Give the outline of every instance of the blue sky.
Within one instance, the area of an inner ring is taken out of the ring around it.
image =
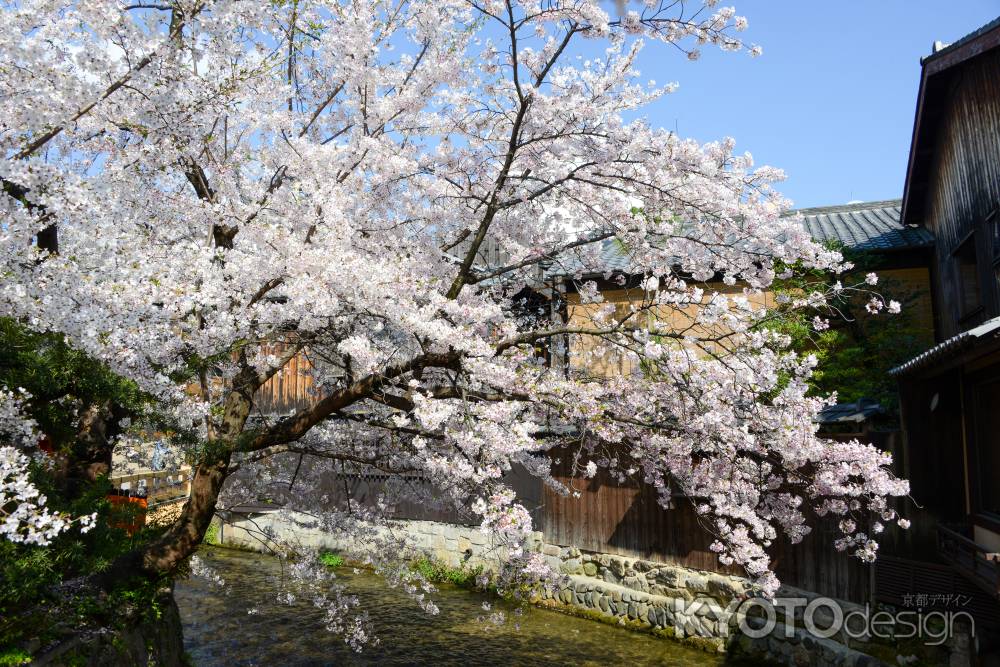
[[[750,150],[757,162],[783,168],[789,176],[779,189],[799,207],[841,204],[849,201],[900,198],[912,130],[920,73],[919,58],[930,53],[933,40],[954,41],[1000,15],[1000,0],[835,0],[727,0],[751,23],[743,38],[763,46],[763,55],[757,59],[705,47],[700,60],[691,63],[670,47],[648,45],[639,62],[643,80],[678,81],[680,88],[648,108],[645,115],[653,125],[679,130],[680,135],[706,141],[732,135],[737,141],[737,151]]]

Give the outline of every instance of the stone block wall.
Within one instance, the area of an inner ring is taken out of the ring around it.
[[[281,510],[262,514],[244,515],[233,513],[222,527],[219,534],[221,544],[246,549],[261,550],[259,535],[263,532],[272,536],[278,542],[306,548],[334,551],[360,559],[381,547],[388,535],[384,528],[375,528],[370,543],[359,543],[353,539],[319,529],[312,518],[301,513]],[[404,538],[408,548],[416,555],[421,554],[452,567],[480,567],[488,571],[494,571],[504,557],[503,547],[492,542],[491,537],[477,527],[418,520],[393,521],[392,535]],[[529,543],[530,550],[541,549],[541,533],[534,533]]]
[[[554,586],[541,591],[539,603],[573,613],[599,616],[603,620],[672,637],[714,652],[732,651],[770,663],[816,667],[872,667],[882,663],[831,639],[818,639],[805,632],[799,616],[787,638],[782,624],[768,636],[753,640],[737,628],[741,618],[753,627],[754,620],[741,615],[740,604],[753,591],[747,579],[611,554],[587,553],[575,548],[547,544],[537,532],[529,548],[542,554],[550,568],[561,576]],[[392,533],[404,536],[414,555],[421,554],[452,567],[481,567],[488,571],[495,569],[503,557],[502,549],[491,543],[490,536],[475,527],[416,520],[395,522]],[[310,526],[311,518],[292,512],[282,511],[243,517],[235,514],[221,530],[220,541],[225,545],[260,550],[261,542],[253,535],[265,531],[281,541],[309,548],[328,549],[361,559],[372,546],[360,544]],[[778,596],[809,597],[804,591],[782,590]]]
[[[751,638],[738,630],[741,619],[750,628],[760,627],[761,618],[747,617],[741,604],[753,590],[749,582],[744,578],[610,554],[587,553],[575,548],[542,543],[540,549],[551,569],[564,575],[556,586],[542,593],[543,601],[550,606],[562,606],[599,615],[606,621],[616,622],[634,629],[646,629],[715,651],[730,651],[771,664],[808,665],[815,667],[872,667],[882,664],[879,660],[833,640],[814,637],[802,629],[802,608],[798,608],[792,631],[788,632],[781,622],[767,637]],[[813,598],[814,594],[787,588],[779,592],[779,596]],[[825,627],[825,620],[817,616],[817,622]]]

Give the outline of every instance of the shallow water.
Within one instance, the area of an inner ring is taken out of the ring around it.
[[[482,605],[485,596],[444,585],[433,597],[441,612],[434,617],[424,613],[402,593],[389,587],[372,573],[353,574],[350,568],[338,569],[338,580],[360,597],[372,620],[381,644],[357,654],[322,627],[320,612],[307,602],[288,606],[275,602],[281,572],[278,560],[268,556],[216,548],[201,549],[201,559],[227,581],[225,592],[203,579],[193,577],[177,583],[175,595],[182,614],[185,648],[197,666],[374,665],[609,665],[722,666],[724,658],[672,642],[543,609],[529,608],[517,620],[521,629],[515,629],[511,622],[499,627],[476,620],[485,615]],[[254,615],[246,613],[252,607],[260,610]]]

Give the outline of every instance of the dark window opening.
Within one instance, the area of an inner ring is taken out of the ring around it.
[[[975,445],[978,455],[978,464],[973,471],[977,478],[979,494],[979,510],[991,514],[1000,515],[1000,446],[1000,381],[993,381],[979,385],[976,389],[976,434]]]
[[[975,235],[971,234],[954,253],[957,269],[958,288],[959,292],[960,320],[965,323],[980,314],[982,310],[982,301],[976,257]]]

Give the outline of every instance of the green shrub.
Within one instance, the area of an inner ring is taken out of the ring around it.
[[[344,565],[345,560],[341,555],[330,552],[326,552],[321,554],[319,559],[322,564],[330,568],[338,568]]]
[[[875,289],[886,298],[902,302],[903,311],[896,315],[883,314],[876,316],[867,315],[865,308],[867,297],[854,296],[841,298],[835,304],[841,315],[830,317],[830,329],[817,332],[812,322],[814,313],[807,310],[783,312],[784,316],[764,326],[789,335],[792,350],[801,354],[814,354],[819,363],[809,382],[812,395],[828,395],[836,390],[840,402],[851,402],[866,398],[876,400],[893,415],[898,407],[898,391],[895,378],[889,375],[890,370],[921,352],[933,342],[933,333],[920,321],[916,308],[921,292],[884,276]],[[786,280],[777,280],[774,285],[774,296],[786,295],[795,298],[802,293],[829,287],[837,279],[849,285],[861,282],[865,273],[882,269],[884,260],[878,255],[830,244],[830,248],[841,251],[854,266],[850,274],[843,276],[831,276],[815,271]]]
[[[110,504],[105,497],[111,485],[103,478],[79,497],[69,502],[60,499],[56,490],[52,491],[50,506],[74,515],[88,514],[96,511],[98,516],[94,527],[84,535],[73,529],[58,537],[48,546],[29,545],[0,540],[0,646],[12,646],[27,638],[46,632],[61,612],[53,611],[69,605],[80,620],[105,617],[105,604],[82,597],[78,600],[65,599],[52,592],[54,586],[70,579],[106,572],[118,557],[159,536],[166,528],[147,526],[130,537],[125,531],[109,525]],[[138,609],[153,609],[152,589],[147,581],[121,581],[108,597],[111,602],[133,602]],[[40,471],[34,478],[43,492],[49,494],[48,481]],[[53,618],[45,620],[51,612]]]
[[[11,318],[0,318],[0,388],[24,388],[31,396],[24,408],[37,423],[63,466],[48,466],[35,461],[30,470],[31,480],[45,497],[47,509],[75,516],[98,514],[94,528],[84,534],[74,527],[60,535],[45,547],[0,540],[0,648],[0,665],[23,664],[26,654],[16,649],[42,644],[71,629],[92,623],[104,627],[120,622],[123,607],[158,617],[157,591],[162,582],[118,579],[109,570],[119,558],[161,535],[166,528],[148,526],[132,535],[110,525],[111,506],[107,498],[112,486],[105,475],[92,482],[79,474],[79,465],[95,461],[91,442],[77,437],[80,433],[79,414],[89,406],[110,406],[109,428],[125,415],[151,433],[177,434],[179,427],[173,416],[157,414],[155,399],[141,392],[137,385],[114,374],[110,369],[66,344],[61,335],[34,332]],[[98,591],[86,584],[91,575],[106,573],[115,581],[110,591]],[[74,581],[72,586],[59,588],[59,584]]]
[[[419,573],[429,581],[437,583],[447,583],[466,588],[475,588],[478,577],[482,574],[482,566],[471,568],[465,567],[453,568],[443,563],[424,557],[411,563],[411,569]]]
[[[29,664],[32,662],[31,656],[27,653],[19,649],[4,649],[0,654],[0,667],[10,667]]]
[[[212,545],[216,545],[220,544],[219,534],[220,530],[219,524],[213,520],[209,525],[204,536],[203,541],[204,544]]]

